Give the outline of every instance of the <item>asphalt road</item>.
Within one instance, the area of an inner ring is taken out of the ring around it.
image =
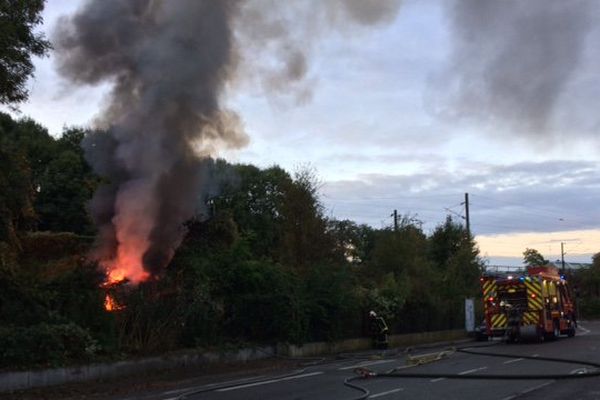
[[[407,355],[434,353],[445,348],[416,349],[408,353],[392,350],[385,354],[377,353],[346,355],[344,359],[332,360],[260,376],[251,376],[228,381],[221,380],[194,386],[183,386],[162,392],[143,395],[139,394],[128,399],[163,400],[207,400],[297,400],[354,399],[361,398],[362,393],[343,384],[345,379],[356,376],[354,369],[363,367],[380,374],[398,367],[398,372],[442,374],[458,374],[465,377],[470,375],[491,374],[521,375],[526,374],[575,374],[594,369],[575,363],[560,363],[528,359],[522,357],[548,357],[596,362],[600,363],[600,322],[581,322],[576,338],[561,337],[558,341],[542,343],[506,344],[498,342],[488,342],[489,346],[477,349],[494,354],[513,355],[509,357],[485,356],[455,352],[440,360],[426,364],[406,368]],[[536,380],[479,380],[436,378],[384,378],[372,377],[351,382],[367,389],[371,399],[473,399],[500,400],[523,399],[600,399],[600,377],[563,380],[544,379]],[[460,346],[477,346],[482,343],[470,342]]]

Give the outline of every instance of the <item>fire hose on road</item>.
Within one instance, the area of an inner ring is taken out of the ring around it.
[[[357,381],[372,380],[380,378],[411,378],[434,379],[438,378],[453,379],[492,380],[559,380],[588,378],[600,376],[600,363],[579,360],[536,356],[527,356],[520,354],[503,354],[476,350],[496,346],[501,343],[494,343],[476,346],[453,347],[441,351],[407,357],[407,366],[396,368],[380,373],[361,366],[353,370],[358,376],[351,377],[344,379],[344,385],[354,390],[361,392],[360,396],[351,400],[366,400],[370,394],[368,389],[358,384]],[[583,368],[575,374],[471,374],[449,373],[426,373],[406,372],[406,370],[428,363],[448,358],[455,352],[491,357],[531,359],[530,360],[579,365],[592,369]],[[267,378],[252,379],[232,384],[218,385],[211,385],[189,390],[178,396],[177,400],[184,400],[200,394],[243,386],[252,386],[273,381],[290,379],[298,376],[311,375],[306,373],[307,368],[302,368],[291,373]],[[317,358],[288,357],[296,360],[309,361],[304,364],[306,367],[325,364],[339,359],[329,360]],[[342,357],[348,359],[364,360],[367,356],[361,354],[354,357]],[[383,359],[388,355],[397,355],[398,351],[393,354],[383,353]],[[278,358],[288,358],[283,355]]]
[[[384,373],[379,373],[364,368],[356,369],[355,372],[359,376],[348,378],[344,381],[344,385],[351,388],[363,392],[361,396],[352,400],[358,400],[367,399],[370,394],[368,389],[352,382],[360,380],[383,378],[413,378],[434,379],[438,378],[453,379],[488,380],[560,380],[590,378],[600,376],[600,363],[578,360],[548,357],[532,356],[527,356],[520,354],[503,354],[472,350],[469,349],[494,346],[498,344],[490,344],[492,345],[474,346],[469,346],[458,348],[445,350],[439,353],[450,352],[460,352],[468,354],[492,357],[513,358],[529,359],[539,361],[553,362],[585,366],[595,368],[591,371],[584,368],[576,374],[476,374],[442,373],[423,373],[401,372],[396,368]],[[441,356],[436,358],[429,354],[427,358],[433,360],[438,360],[446,357]],[[417,363],[411,366],[421,365]]]

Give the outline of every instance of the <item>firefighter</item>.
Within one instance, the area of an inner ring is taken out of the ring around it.
[[[388,334],[389,330],[387,325],[385,321],[382,317],[377,315],[374,311],[369,311],[369,331],[372,338],[373,344],[374,349],[386,349],[388,346]]]

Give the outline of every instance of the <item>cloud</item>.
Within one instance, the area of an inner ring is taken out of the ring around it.
[[[478,164],[478,169],[469,169],[468,164],[459,164],[452,170],[438,170],[434,172],[399,175],[383,174],[362,174],[356,180],[334,181],[326,182],[322,190],[324,204],[337,218],[347,218],[377,226],[392,221],[387,217],[394,208],[403,213],[418,214],[423,221],[425,229],[433,229],[449,213],[461,221],[460,215],[464,216],[464,192],[470,193],[470,212],[472,230],[476,234],[496,234],[520,232],[546,232],[581,229],[594,229],[600,226],[600,177],[596,174],[600,163],[555,160],[537,163],[530,162],[507,165]]]
[[[599,118],[594,102],[590,102],[588,96],[577,96],[586,90],[581,85],[582,78],[598,89],[598,75],[591,77],[587,72],[592,65],[594,71],[598,63],[598,52],[594,50],[600,42],[600,36],[594,26],[592,16],[598,13],[600,6],[597,2],[582,0],[567,2],[560,0],[509,0],[500,2],[491,0],[454,0],[445,3],[451,30],[450,41],[451,51],[446,69],[432,81],[437,98],[436,114],[448,118],[473,121],[498,131],[538,138],[545,137],[547,141],[554,140],[568,130],[568,135],[597,133]],[[567,114],[561,111],[566,108],[578,111]]]

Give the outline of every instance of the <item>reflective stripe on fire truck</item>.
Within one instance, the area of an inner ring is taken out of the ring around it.
[[[487,301],[484,300],[486,300],[490,297],[494,297],[495,296],[496,288],[496,284],[495,280],[486,280],[485,282],[484,280],[482,287],[483,291],[484,305],[487,310]]]
[[[539,312],[537,311],[528,311],[523,314],[522,321],[523,325],[537,325],[539,322]]]
[[[491,317],[491,321],[492,329],[497,328],[505,328],[507,324],[507,319],[506,315],[502,314],[496,314]]]
[[[528,310],[543,310],[543,300],[541,283],[537,280],[525,280],[525,286],[527,287],[528,297]]]

